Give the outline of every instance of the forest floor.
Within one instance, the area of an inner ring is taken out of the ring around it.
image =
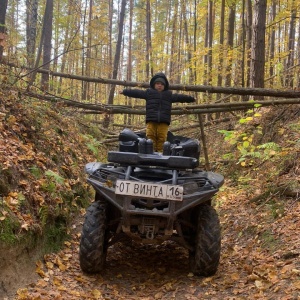
[[[36,261],[36,272],[39,278],[27,286],[18,289],[15,299],[129,299],[142,299],[146,300],[159,299],[276,299],[286,300],[300,299],[300,204],[299,199],[284,199],[283,206],[275,209],[276,218],[270,216],[268,210],[273,209],[272,204],[273,198],[262,204],[250,203],[248,198],[243,191],[230,186],[230,182],[220,191],[216,205],[222,226],[222,252],[220,264],[217,272],[214,276],[206,278],[193,276],[188,267],[188,252],[170,241],[158,246],[131,244],[116,244],[109,248],[105,273],[97,275],[86,275],[80,269],[78,257],[79,240],[83,217],[79,218],[73,228],[72,239],[65,243],[65,248],[58,253],[53,253],[45,256],[43,261]]]
[[[70,228],[70,237],[59,252],[50,253],[41,257],[38,248],[34,252],[25,246],[20,248],[0,248],[0,300],[96,299],[117,300],[141,299],[145,300],[166,299],[186,300],[201,299],[220,299],[224,300],[261,299],[300,300],[300,294],[300,125],[299,121],[300,111],[299,107],[295,106],[290,109],[276,109],[264,111],[264,119],[255,120],[251,126],[256,130],[260,126],[264,128],[263,137],[258,143],[265,145],[269,141],[276,142],[281,148],[277,151],[266,151],[263,159],[245,161],[238,165],[235,157],[232,164],[221,166],[217,164],[214,168],[225,176],[225,183],[212,203],[219,214],[222,230],[222,247],[220,264],[216,275],[207,278],[194,276],[189,270],[188,261],[188,251],[171,242],[166,242],[161,245],[142,245],[135,243],[115,244],[108,249],[106,268],[102,274],[92,275],[84,274],[80,269],[78,256],[80,236],[85,210],[75,219]],[[33,120],[39,119],[22,107],[23,103],[4,98],[1,103],[0,142],[1,164],[12,168],[11,186],[6,185],[10,182],[2,180],[2,193],[5,194],[18,189],[37,206],[39,200],[47,200],[59,207],[61,202],[53,203],[53,196],[38,188],[45,182],[28,173],[29,168],[38,158],[39,166],[45,170],[54,169],[58,162],[64,167],[69,185],[56,185],[62,189],[85,181],[76,179],[82,171],[82,165],[89,158],[84,146],[85,141],[79,144],[80,135],[75,132],[74,122],[54,111],[46,112],[43,105],[40,113],[42,121],[33,126]],[[11,208],[10,213],[20,220],[23,230],[36,226],[36,219],[30,219],[23,206],[17,207],[14,192],[5,204],[6,197],[2,197],[0,221],[4,223],[8,218],[7,207]],[[211,157],[221,158],[224,151],[235,152],[237,147],[231,146],[226,151],[224,140],[216,140],[216,132],[210,131],[208,143]],[[249,137],[250,142],[249,128],[242,128],[242,141]],[[78,164],[72,163],[75,157],[80,158]],[[39,153],[34,146],[39,143],[41,144]],[[55,158],[54,162],[48,161],[51,156]],[[50,154],[42,151],[50,148]],[[49,120],[56,120],[54,126]],[[38,127],[43,129],[39,135]],[[35,106],[30,102],[31,110]],[[20,179],[14,174],[21,174]]]

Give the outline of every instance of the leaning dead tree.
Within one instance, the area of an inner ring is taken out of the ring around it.
[[[274,97],[297,98],[300,98],[300,91],[291,90],[256,88],[229,87],[223,87],[204,85],[196,85],[170,84],[169,89],[173,90],[190,91],[198,92],[215,93],[241,95],[265,96]],[[130,87],[148,88],[150,83],[132,82],[121,80],[109,79],[88,77],[68,74],[41,69],[38,69],[38,72],[42,73],[46,73],[52,76],[55,76],[77,80],[90,82],[108,84],[112,84]]]
[[[257,107],[274,106],[281,105],[300,104],[300,97],[298,98],[270,100],[263,101],[265,100],[246,102],[216,103],[205,104],[195,105],[188,105],[183,107],[179,106],[174,106],[172,109],[172,115],[193,114],[198,114],[222,112],[233,111],[239,111],[247,109],[252,109]],[[47,95],[43,94],[43,95],[31,92],[25,90],[21,92],[24,94],[24,95],[50,102],[55,103],[66,106],[80,109],[82,113],[87,114],[122,114],[145,115],[145,107],[143,106],[110,105],[101,104],[85,103],[77,101],[54,96]]]
[[[283,98],[287,98],[289,99],[258,101],[254,101],[227,103],[216,103],[197,105],[189,105],[184,107],[176,106],[172,108],[172,115],[193,114],[197,114],[199,118],[199,124],[201,131],[202,141],[205,158],[205,165],[207,170],[209,170],[208,152],[206,146],[204,131],[201,114],[231,111],[240,111],[261,106],[272,106],[286,104],[300,104],[300,92],[295,90],[279,90],[259,88],[218,87],[203,85],[178,85],[170,85],[170,90],[177,90],[198,92],[227,94],[236,95],[242,95],[263,96]],[[82,113],[89,114],[103,114],[107,115],[112,114],[136,114],[145,115],[145,107],[137,107],[121,105],[111,105],[86,103],[62,98],[54,95],[45,95],[35,94],[28,90],[24,94],[33,97],[71,107],[78,108]],[[82,76],[66,74],[39,69],[36,71],[43,73],[45,72],[50,75],[63,77],[71,79],[97,83],[119,85],[131,87],[137,87],[148,88],[150,84],[146,83],[130,82],[112,79],[94,78],[86,77]]]

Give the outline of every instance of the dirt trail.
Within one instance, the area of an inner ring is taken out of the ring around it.
[[[292,199],[287,201],[282,215],[276,219],[271,220],[262,208],[255,204],[250,204],[243,194],[230,188],[226,188],[223,192],[219,193],[217,208],[219,212],[223,231],[221,260],[217,275],[207,278],[199,278],[190,273],[188,267],[188,254],[186,250],[173,243],[169,242],[159,246],[132,244],[117,244],[109,249],[107,257],[107,267],[104,273],[100,275],[86,275],[81,272],[78,261],[79,233],[74,232],[72,240],[66,243],[65,248],[57,254],[45,255],[45,262],[38,262],[36,271],[40,278],[29,285],[19,289],[16,295],[6,299],[108,299],[112,300],[123,299],[141,299],[145,300],[160,299],[227,299],[276,299],[285,300],[300,299],[300,202]],[[76,229],[80,231],[80,224]]]

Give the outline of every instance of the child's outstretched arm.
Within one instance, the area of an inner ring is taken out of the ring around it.
[[[182,94],[177,93],[179,94],[174,93],[176,94],[172,94],[172,100],[173,104],[175,102],[187,103],[191,103],[196,101],[194,97],[188,95]]]
[[[146,91],[147,90],[136,89],[124,89],[124,90],[119,92],[119,93],[124,95],[125,96],[131,97],[135,98],[146,99],[147,96]]]

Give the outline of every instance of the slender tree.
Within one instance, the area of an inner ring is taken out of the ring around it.
[[[118,29],[118,35],[116,48],[113,66],[113,70],[111,78],[116,79],[117,77],[120,59],[121,52],[121,48],[123,36],[123,29],[125,16],[126,0],[122,0],[121,4],[121,8],[119,20]],[[107,104],[113,104],[114,95],[115,91],[115,85],[111,85],[109,95],[107,102]],[[107,128],[110,122],[110,118],[109,115],[106,115],[105,121],[104,123]]]
[[[87,20],[86,22],[87,17],[88,5],[89,0],[84,0],[84,4],[82,26],[82,37],[81,35],[82,51],[81,68],[81,72],[82,76],[84,76],[86,68],[86,33],[87,31],[86,26]],[[81,87],[81,97],[84,101],[86,98],[86,82],[82,82]]]
[[[127,72],[126,79],[129,81],[133,80],[132,79],[132,40],[133,20],[133,0],[130,0],[129,5],[129,27],[128,44],[128,48],[127,67]],[[126,123],[130,125],[132,124],[133,115],[128,115],[128,120],[126,119],[126,115],[124,115],[124,121],[125,125]],[[131,98],[126,97],[125,99],[126,99],[128,105],[131,105],[132,101]]]
[[[234,39],[234,28],[236,12],[236,6],[234,2],[230,7],[229,10],[228,24],[227,39],[227,62],[226,71],[225,82],[225,86],[231,86],[232,72],[232,55]]]
[[[171,38],[170,57],[169,74],[170,78],[176,78],[177,76],[177,80],[179,80],[178,75],[176,71],[176,63],[175,58],[178,57],[179,53],[178,44],[177,46],[178,32],[178,2],[179,1],[175,0],[174,6],[172,10],[173,10],[172,22],[171,26]]]
[[[38,0],[26,0],[26,35],[27,57],[28,66],[33,67],[35,56],[36,45],[37,33],[37,29],[38,9]]]
[[[147,0],[146,3],[146,58],[145,56],[146,62],[146,76],[149,77],[152,75],[153,75],[153,70],[151,66],[151,57],[152,59],[151,51],[152,47],[151,42],[151,7],[150,0]]]
[[[193,51],[196,52],[197,46],[197,38],[198,30],[197,32],[198,23],[197,25],[198,20],[197,11],[197,0],[194,0],[193,6],[194,12],[193,25],[194,29],[193,34]],[[196,84],[198,80],[197,73],[197,65],[196,61],[193,67],[194,67],[194,71],[193,75],[194,79],[194,81]]]
[[[50,61],[51,53],[51,47],[52,27],[53,5],[53,0],[47,0],[46,3],[45,12],[43,18],[43,23],[41,35],[38,50],[35,61],[33,73],[30,73],[30,79],[28,85],[28,90],[30,87],[34,82],[36,78],[37,71],[39,67],[41,55],[44,48],[44,52],[43,61],[46,69],[49,70]],[[42,88],[48,89],[49,76],[48,72],[47,74],[42,74],[42,78],[41,83]],[[51,30],[51,32],[46,33],[47,30]],[[45,52],[45,47],[47,48]],[[49,24],[50,22],[51,20],[51,24]],[[45,38],[46,36],[47,34],[47,38]]]
[[[293,88],[300,84],[298,76],[300,56],[299,20],[299,0],[268,0],[267,21],[263,21],[265,41],[253,35],[261,25],[262,18],[255,13],[254,22],[252,13],[262,1],[258,0],[209,0],[205,1],[193,0],[129,0],[128,13],[132,16],[127,26],[123,26],[123,35],[117,68],[122,68],[118,75],[120,79],[146,82],[154,71],[165,71],[172,83],[210,84],[214,86],[247,86],[256,85],[261,86],[263,81],[271,88]],[[39,0],[25,0],[26,9],[19,9],[22,2],[1,0],[0,10],[2,14],[6,11],[7,45],[5,52],[8,61],[32,67],[31,57],[35,57],[35,68],[47,67],[48,60],[52,58],[50,70],[89,77],[112,78],[117,61],[118,41],[120,13],[122,0],[66,0],[55,3],[53,18],[53,36],[48,43],[51,55],[40,64],[40,56],[46,54],[45,35],[52,31],[44,28],[42,33],[36,30],[36,15],[43,9]],[[108,101],[112,89],[111,85],[89,82],[84,84],[67,76],[57,82],[57,92],[62,92],[64,96],[88,99],[96,104]],[[119,104],[136,103],[130,99],[118,97]],[[224,100],[223,95],[216,96],[217,101]],[[257,49],[262,49],[265,53],[257,53]],[[203,101],[204,97],[198,97],[199,101]],[[133,117],[137,120],[144,117]],[[3,34],[1,45],[3,49]],[[254,83],[254,79],[261,83]],[[118,116],[116,122],[122,118]],[[257,68],[260,62],[261,69]],[[38,47],[41,42],[43,47]]]
[[[217,84],[218,86],[222,86],[224,69],[223,70],[224,54],[224,44],[225,18],[225,0],[221,0],[220,17],[219,42],[219,51],[218,55],[219,55],[218,61],[218,65],[217,67],[218,71],[217,76]],[[218,102],[220,98],[221,100],[222,95],[221,94],[217,94],[216,98]],[[216,116],[217,119],[220,118],[220,113],[217,113]]]
[[[270,31],[270,37],[269,46],[270,44],[269,51],[269,74],[271,78],[270,84],[272,85],[273,84],[274,66],[275,48],[275,36],[276,32],[275,29],[275,25],[272,25]],[[272,23],[275,21],[276,15],[276,9],[277,5],[276,4],[276,0],[272,0],[271,11],[271,21]]]
[[[253,29],[252,32],[251,62],[250,77],[250,86],[253,87],[260,87],[260,88],[264,87],[264,78],[265,56],[265,45],[266,13],[266,0],[255,0],[254,3]]]
[[[52,47],[52,33],[53,11],[53,0],[47,0],[46,3],[45,15],[44,22],[44,26],[45,32],[44,30],[43,51],[43,68],[47,70],[51,69],[50,68],[51,53]],[[42,74],[42,78],[41,83],[43,89],[48,90],[49,80],[49,74]]]
[[[87,41],[85,65],[83,66],[85,70],[84,72],[86,76],[90,76],[91,74],[91,55],[92,35],[93,35],[92,24],[93,0],[90,0],[89,3],[88,23],[87,37]],[[89,82],[85,82],[84,84],[83,82],[83,87],[82,96],[83,100],[88,99],[89,99],[89,92],[90,86]]]
[[[212,84],[212,66],[213,62],[212,59],[212,55],[213,35],[213,2],[214,1],[210,0],[208,2],[208,25],[207,29],[208,33],[208,40],[207,47],[208,45],[207,60],[207,71],[208,75],[207,82],[209,85]]]
[[[63,40],[63,49],[62,53],[63,53],[61,60],[60,69],[63,74],[65,71],[66,65],[67,63],[68,53],[67,53],[70,47],[71,38],[70,37],[72,30],[72,28],[76,28],[76,24],[77,23],[73,22],[72,12],[74,5],[74,0],[68,0],[67,7],[67,22],[69,26],[66,26],[66,30],[64,31]],[[59,80],[58,89],[58,91],[59,95],[62,91],[62,76]]]
[[[298,34],[297,45],[297,64],[300,65],[300,34]],[[299,91],[300,88],[300,79],[298,75],[297,78],[297,84],[296,86]],[[299,20],[298,27],[298,32],[300,32],[300,22]]]
[[[3,57],[4,41],[5,43],[6,29],[5,22],[7,6],[8,0],[0,0],[0,61],[1,61]]]
[[[245,24],[246,28],[246,45],[245,43],[246,61],[246,86],[249,87],[250,85],[250,74],[251,58],[251,54],[252,34],[252,26],[253,20],[252,9],[253,11],[252,4],[252,0],[246,0],[245,6],[246,12],[246,20]]]
[[[217,78],[217,85],[220,86],[222,85],[222,81],[223,77],[222,75],[223,71],[224,51],[224,33],[225,9],[225,0],[222,0],[221,3],[220,14],[220,18],[219,43],[220,47],[219,52],[218,73]]]
[[[187,48],[187,55],[189,70],[189,82],[191,83],[195,83],[194,73],[193,69],[192,54],[193,45],[192,45],[188,28],[188,24],[186,6],[186,1],[184,0],[182,0],[182,14],[184,30],[185,43]]]
[[[295,38],[296,34],[295,25],[297,14],[296,4],[295,0],[292,0],[291,16],[290,17],[289,31],[288,38],[289,36],[288,43],[288,54],[286,66],[287,72],[285,85],[291,88],[293,88],[293,72],[292,68],[294,64],[295,43]]]

